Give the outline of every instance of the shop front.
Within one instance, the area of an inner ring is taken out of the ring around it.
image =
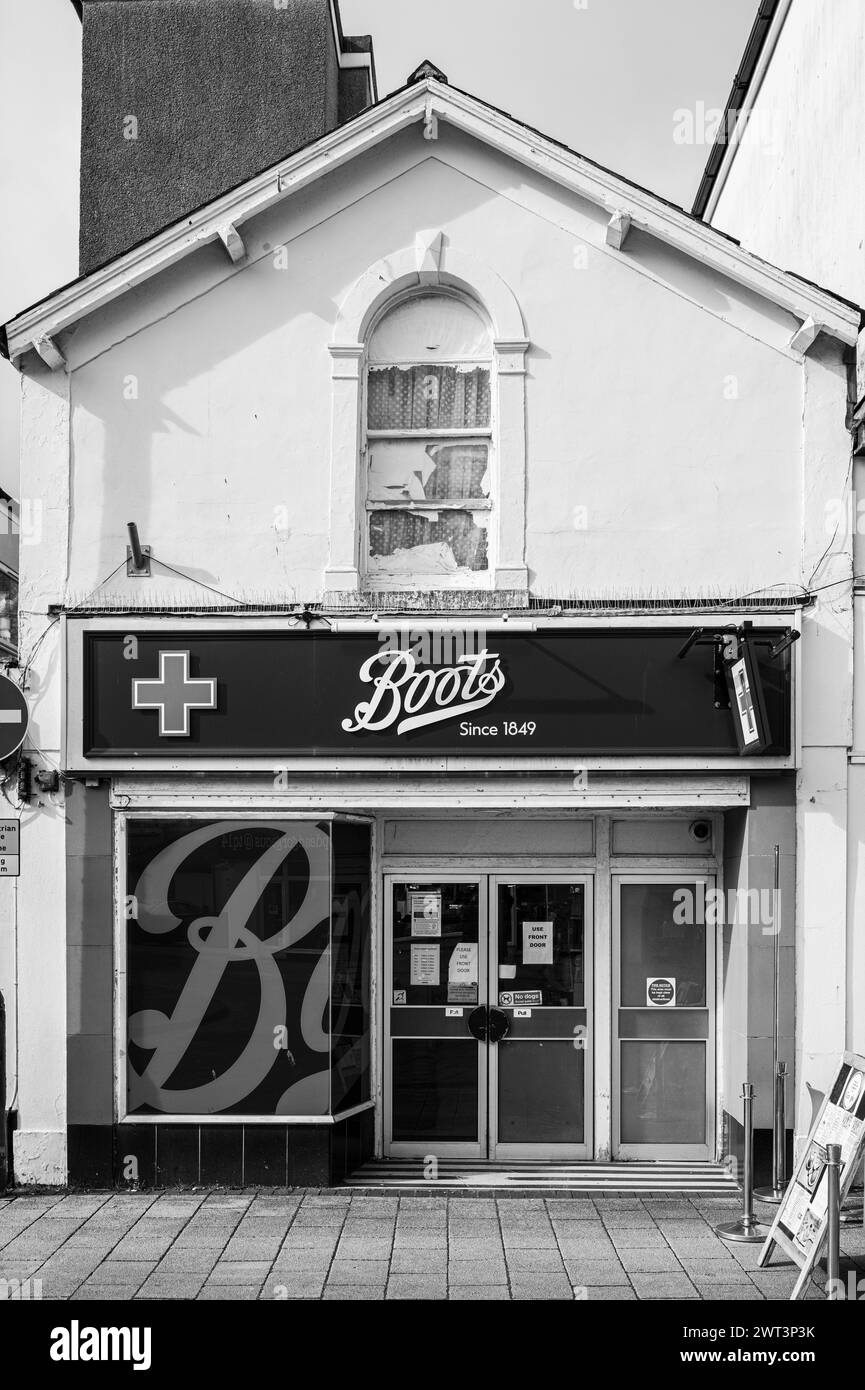
[[[584,625],[454,632],[380,631],[371,624],[287,628],[284,619],[141,621],[123,631],[114,618],[65,619],[69,689],[65,763],[77,784],[68,801],[68,1127],[72,1182],[302,1184],[340,1181],[370,1158],[484,1162],[623,1160],[715,1161],[729,1146],[724,1099],[742,1028],[733,1001],[765,945],[759,925],[722,909],[794,801],[793,630],[776,620],[718,627]],[[761,831],[760,805],[773,809]]]

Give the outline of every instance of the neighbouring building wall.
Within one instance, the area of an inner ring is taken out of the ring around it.
[[[719,176],[717,201],[708,205],[706,221],[741,240],[744,246],[762,257],[858,303],[865,303],[865,108],[862,85],[862,59],[865,52],[865,6],[858,0],[792,0],[763,81],[754,96],[748,127]]]
[[[62,1183],[66,1176],[66,827],[63,791],[34,797],[21,811],[21,874],[18,884],[17,988],[19,999],[17,1038],[17,1127],[14,1143],[14,1168],[21,1181],[40,1184]],[[22,378],[22,422],[21,467],[26,497],[33,502],[33,521],[22,557],[20,600],[22,684],[30,706],[29,742],[41,752],[47,766],[62,766],[63,691],[61,621],[48,613],[47,604],[64,588],[69,520],[69,376],[38,368]]]
[[[368,104],[371,98],[369,68],[340,69],[331,0],[133,0],[84,0],[80,255],[82,273],[90,271],[198,207],[330,131]]]
[[[779,1060],[788,1063],[787,1129],[794,1129],[795,1071],[795,1002],[796,841],[795,780],[792,776],[752,778],[750,809],[728,812],[725,818],[724,865],[726,900],[721,988],[723,1004],[723,1091],[729,1151],[742,1159],[742,1084],[749,1081],[755,1088],[754,1122],[757,1165],[765,1166],[772,1142],[774,1080],[773,1065],[773,985],[775,933],[779,933],[780,955]],[[774,846],[780,848],[780,891],[776,918],[774,896]]]

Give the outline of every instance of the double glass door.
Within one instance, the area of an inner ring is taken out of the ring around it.
[[[588,1157],[591,1152],[591,1010],[592,950],[590,878],[479,875],[436,878],[419,875],[389,876],[385,882],[385,1142],[389,1155],[495,1159]]]

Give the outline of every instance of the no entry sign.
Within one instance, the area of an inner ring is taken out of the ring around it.
[[[20,747],[26,735],[28,723],[28,710],[23,691],[10,679],[4,675],[0,675],[0,760],[7,758]]]

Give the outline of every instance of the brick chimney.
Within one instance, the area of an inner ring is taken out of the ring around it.
[[[215,197],[346,122],[376,99],[371,39],[343,36],[337,0],[73,0],[83,21],[80,271],[86,274]]]

